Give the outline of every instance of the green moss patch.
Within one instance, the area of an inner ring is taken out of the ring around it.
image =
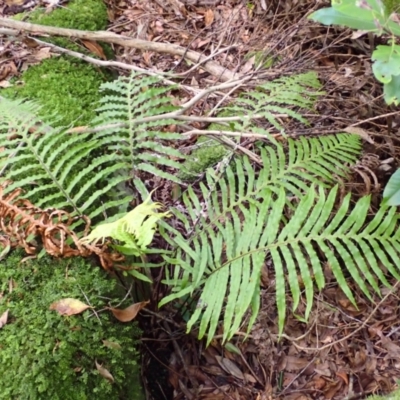
[[[99,89],[100,84],[104,82],[104,78],[102,74],[90,65],[80,61],[68,57],[57,57],[45,60],[40,64],[29,68],[21,77],[22,82],[22,86],[14,86],[1,91],[1,95],[11,98],[25,98],[36,101],[43,106],[40,116],[44,117],[56,114],[61,117],[57,124],[66,126],[71,125],[77,126],[88,124],[95,115],[95,110],[97,103],[100,98]]]
[[[95,66],[74,58],[66,56],[60,56],[44,60],[39,65],[31,66],[20,77],[21,84],[2,90],[0,95],[12,98],[26,98],[36,101],[42,105],[42,117],[58,114],[60,118],[57,125],[72,126],[87,125],[95,115],[95,109],[100,98],[99,87],[103,82],[110,79],[111,75],[105,71]],[[107,26],[107,10],[105,4],[100,0],[74,0],[65,7],[60,7],[49,13],[45,13],[43,9],[35,11],[29,15],[29,22],[58,27],[85,30],[104,30]],[[85,52],[82,47],[66,38],[52,38],[48,40],[57,45],[81,52]]]
[[[182,165],[182,168],[178,176],[184,181],[190,182],[196,179],[210,167],[212,167],[219,162],[229,153],[227,149],[213,138],[202,136],[196,142],[197,147],[185,161]],[[218,128],[209,126],[212,131]]]
[[[57,8],[49,13],[47,13],[42,9],[32,12],[29,17],[29,22],[49,26],[54,26],[66,28],[85,30],[104,30],[107,26],[108,21],[107,14],[107,9],[105,3],[100,0],[73,0],[65,6]]]
[[[47,14],[43,9],[36,10],[30,14],[28,19],[30,23],[71,29],[75,29],[91,31],[103,30],[107,29],[108,19],[106,4],[101,0],[74,0],[65,6],[56,9]],[[52,38],[48,41],[62,47],[77,51],[84,52],[83,47],[72,42],[66,38],[60,37],[58,38]]]
[[[139,382],[136,345],[140,332],[135,323],[121,324],[105,310],[110,298],[119,297],[116,288],[116,281],[109,278],[102,271],[79,258],[59,260],[48,257],[38,260],[29,261],[20,265],[20,255],[14,254],[1,262],[0,269],[0,315],[9,309],[8,323],[0,329],[0,399],[18,399],[22,400],[47,399],[57,400],[110,399],[142,399]],[[98,312],[96,317],[90,308],[79,315],[61,316],[58,312],[49,310],[50,304],[64,298],[73,298],[92,305]],[[96,368],[95,362],[99,363],[111,373],[115,380],[112,384],[102,376]]]

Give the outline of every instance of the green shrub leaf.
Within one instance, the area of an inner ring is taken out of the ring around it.
[[[384,190],[383,196],[384,202],[384,204],[391,206],[396,206],[400,205],[400,169],[398,169],[391,177],[388,182]]]

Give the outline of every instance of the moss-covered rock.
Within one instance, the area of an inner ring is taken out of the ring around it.
[[[20,265],[20,255],[14,254],[0,263],[0,315],[9,310],[8,323],[0,329],[0,399],[34,400],[39,399],[65,400],[104,399],[126,399],[139,400],[143,398],[139,385],[136,345],[140,332],[135,323],[123,324],[114,319],[106,309],[108,298],[116,297],[116,281],[107,277],[103,271],[78,258],[63,260],[59,260],[46,257],[40,260],[32,260]],[[90,308],[81,314],[67,317],[49,310],[50,304],[64,298],[73,298],[91,304],[97,312],[97,317]],[[101,376],[96,368],[95,361],[111,373],[115,381],[111,383]]]
[[[45,117],[49,115],[57,114],[61,117],[57,124],[66,126],[71,125],[76,126],[89,124],[95,114],[96,104],[100,97],[99,86],[105,81],[110,79],[111,75],[106,71],[78,59],[63,55],[44,60],[38,65],[30,66],[19,79],[22,84],[1,90],[1,95],[12,98],[27,98],[39,102],[43,107],[41,116]],[[68,5],[56,9],[48,14],[42,9],[29,14],[28,22],[51,26],[84,30],[104,30],[107,26],[107,9],[102,0],[73,0]],[[63,47],[84,52],[83,47],[65,38],[52,38],[46,40]]]
[[[47,14],[44,9],[39,9],[29,14],[29,22],[49,26],[54,26],[66,28],[97,31],[105,29],[108,23],[107,10],[105,3],[101,0],[73,0],[63,7],[59,7]]]
[[[190,182],[196,179],[210,167],[212,167],[223,159],[228,154],[228,150],[222,145],[214,139],[209,137],[201,136],[196,143],[196,147],[197,147],[185,161],[182,165],[182,169],[179,173],[178,177],[184,181]]]

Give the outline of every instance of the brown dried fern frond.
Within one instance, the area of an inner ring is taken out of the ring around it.
[[[3,235],[3,239],[0,242],[11,247],[21,247],[30,255],[36,255],[42,247],[48,254],[57,257],[72,257],[76,256],[87,257],[95,254],[99,257],[101,264],[106,270],[110,270],[115,262],[119,262],[123,260],[123,256],[115,252],[111,252],[108,246],[108,242],[96,245],[92,244],[82,244],[76,234],[70,227],[78,219],[72,217],[66,211],[54,209],[43,210],[35,206],[28,200],[20,197],[22,190],[18,188],[10,193],[5,194],[4,190],[8,183],[7,182],[0,186],[0,229]],[[88,233],[90,226],[90,221],[88,217],[83,217],[85,224],[84,235]]]

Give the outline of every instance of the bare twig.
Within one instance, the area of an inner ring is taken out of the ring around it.
[[[22,31],[29,32],[34,35],[44,36],[51,35],[90,40],[117,44],[122,46],[135,48],[141,50],[152,51],[160,53],[167,53],[169,54],[183,56],[192,62],[202,62],[207,57],[199,53],[180,46],[167,43],[161,43],[132,38],[105,31],[86,31],[38,25],[25,22],[17,21],[6,18],[0,18],[0,26],[16,30],[8,33],[13,36],[18,36],[18,31]],[[203,66],[205,70],[214,76],[225,82],[234,79],[238,79],[239,75],[221,66],[217,63],[213,61],[206,61]]]
[[[272,134],[266,135],[247,132],[242,133],[242,132],[229,131],[215,130],[199,130],[196,129],[183,133],[183,136],[200,135],[206,135],[225,136],[244,137],[248,138],[261,139],[268,139],[269,137],[270,136],[274,138],[280,137],[283,135],[279,134]]]
[[[174,85],[181,89],[192,92],[197,93],[201,90],[199,88],[195,88],[191,86],[179,84],[171,80],[166,78],[165,74],[156,72],[125,63],[116,61],[106,61],[97,59],[78,52],[63,48],[58,46],[51,43],[46,42],[33,37],[28,37],[35,41],[39,44],[44,46],[49,47],[54,51],[58,53],[66,54],[77,58],[92,64],[97,65],[103,67],[111,67],[134,71],[147,75],[157,77],[164,83],[168,85]],[[0,28],[0,34],[3,32]]]
[[[207,88],[202,90],[191,99],[185,103],[177,110],[168,113],[150,116],[148,117],[138,118],[133,122],[135,125],[157,121],[164,119],[173,119],[187,121],[206,121],[207,117],[200,119],[200,120],[195,117],[191,117],[182,115],[195,105],[196,103],[209,94],[214,92],[230,88],[246,81],[246,79],[241,80],[235,80]],[[69,133],[94,133],[109,129],[121,128],[127,125],[127,123],[115,123],[101,126],[95,128],[81,127],[73,128],[67,131]],[[218,119],[212,119],[208,117],[208,122],[215,122],[228,121],[226,117]],[[242,117],[232,117],[230,121],[244,119]]]

